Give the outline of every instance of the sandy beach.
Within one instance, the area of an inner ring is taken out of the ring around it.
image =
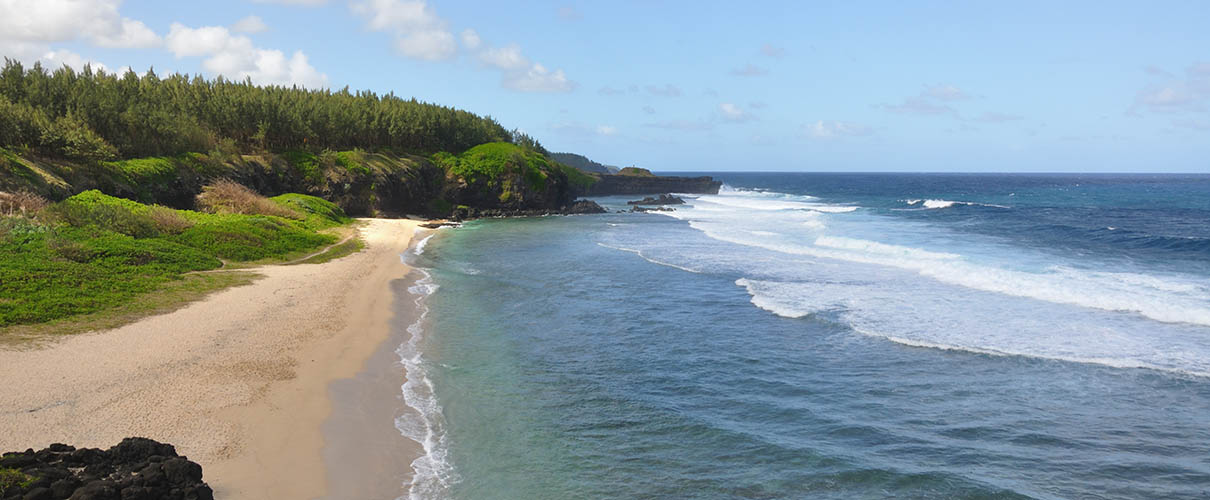
[[[359,387],[354,381],[369,377],[375,381],[374,395],[350,396],[336,404],[352,404],[398,388],[403,376],[392,364],[387,347],[393,315],[408,313],[394,304],[394,294],[410,271],[399,257],[408,248],[418,223],[414,221],[369,219],[360,230],[367,247],[364,251],[326,264],[263,267],[255,270],[264,276],[251,285],[226,290],[171,313],[145,319],[117,329],[67,337],[33,349],[0,351],[0,450],[38,449],[59,441],[77,446],[108,448],[128,436],[147,437],[175,445],[178,451],[203,465],[206,480],[222,499],[261,499],[334,497],[324,457],[341,462],[340,450],[325,446],[325,432],[351,432],[363,422],[391,414],[398,397],[370,410],[333,412],[334,388]],[[405,467],[419,452],[419,446],[396,434],[389,456]],[[358,484],[362,492],[387,495],[406,478],[387,475],[378,485]],[[363,430],[376,437],[350,435],[348,439],[369,442],[390,438],[390,420],[380,428]]]

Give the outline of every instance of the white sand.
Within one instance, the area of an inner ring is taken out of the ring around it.
[[[361,231],[368,248],[360,253],[321,265],[269,266],[256,270],[266,276],[251,285],[226,290],[171,313],[148,318],[118,329],[72,336],[35,350],[0,350],[0,450],[39,449],[57,441],[80,446],[108,448],[127,436],[142,436],[174,444],[179,452],[203,465],[206,480],[221,499],[309,499],[326,494],[327,481],[321,451],[325,443],[320,427],[332,411],[327,388],[332,381],[352,377],[389,336],[392,296],[389,284],[409,271],[398,256],[407,249],[417,221],[369,219]]]

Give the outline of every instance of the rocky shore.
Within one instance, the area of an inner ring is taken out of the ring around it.
[[[202,466],[178,454],[173,446],[143,438],[128,438],[107,450],[91,448],[78,449],[64,444],[53,444],[44,450],[6,453],[0,459],[0,499],[43,500],[210,500],[214,498],[212,490],[203,480]]]

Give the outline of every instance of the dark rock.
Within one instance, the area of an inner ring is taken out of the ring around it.
[[[58,443],[38,452],[31,450],[2,457],[3,467],[14,469],[28,476],[29,480],[6,488],[0,494],[2,499],[39,500],[137,500],[184,499],[213,500],[213,491],[202,481],[203,475],[201,466],[178,455],[173,446],[142,438],[129,438],[108,450],[78,449]]]
[[[23,496],[22,495],[22,500],[54,500],[54,497],[50,489],[42,487],[32,489]]]
[[[665,205],[684,204],[685,202],[682,198],[669,195],[670,194],[662,194],[655,198],[651,197],[646,197],[641,200],[626,202],[630,205]]]
[[[591,214],[608,213],[605,209],[595,202],[590,200],[577,200],[568,207],[564,209],[564,213],[569,214]]]

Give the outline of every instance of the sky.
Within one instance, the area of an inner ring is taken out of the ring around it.
[[[537,137],[549,150],[580,153],[602,163],[668,171],[1210,172],[1210,2],[957,1],[953,2],[609,1],[210,0],[202,3],[153,0],[0,0],[0,55],[49,67],[94,65],[117,71],[220,75],[267,84],[374,91],[470,110]]]

